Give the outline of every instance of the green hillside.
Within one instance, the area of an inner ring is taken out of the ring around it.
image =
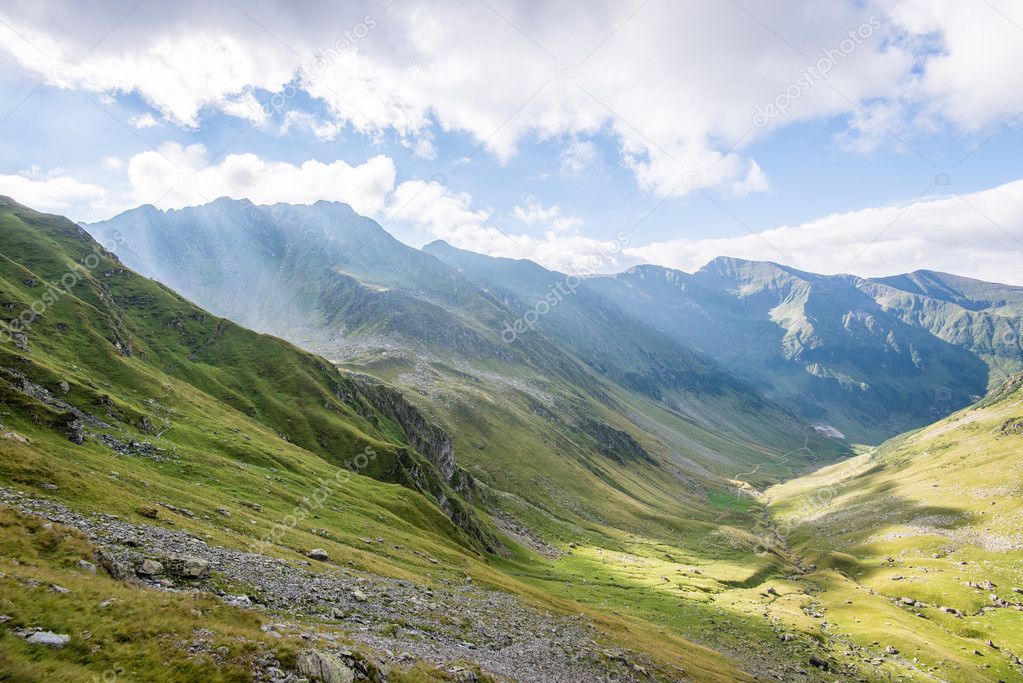
[[[787,569],[783,562],[756,556],[749,506],[733,494],[736,465],[756,460],[766,481],[822,456],[789,457],[779,449],[718,430],[573,366],[598,392],[569,388],[547,397],[497,363],[492,386],[454,368],[425,378],[412,402],[382,384],[346,372],[289,344],[219,319],[126,268],[72,223],[4,200],[0,212],[0,297],[8,326],[0,351],[0,489],[4,570],[0,585],[0,661],[9,680],[88,680],[114,670],[136,679],[158,669],[165,679],[246,680],[253,667],[299,667],[310,650],[338,653],[338,642],[392,673],[391,681],[451,679],[459,665],[518,673],[520,680],[545,680],[555,670],[575,681],[612,674],[621,680],[676,679],[681,669],[699,680],[742,680],[747,672],[785,676],[802,669],[806,650],[780,645],[769,622],[748,616],[736,598]],[[26,640],[33,627],[71,637],[68,647],[53,650]],[[182,546],[206,559],[209,577],[187,574],[180,558]],[[380,360],[378,376],[396,378],[406,360]],[[327,561],[305,559],[312,549],[323,549]],[[36,306],[23,325],[12,320]],[[95,575],[78,560],[101,567]],[[155,575],[142,561],[159,562]],[[102,613],[113,601],[117,616]]]
[[[890,440],[875,451],[768,490],[765,496],[781,533],[804,563],[819,567],[803,580],[815,592],[831,635],[849,642],[858,658],[869,651],[893,670],[916,680],[977,681],[1023,681],[1023,533],[1023,375],[1016,375],[977,404],[925,428]],[[890,645],[899,654],[885,656],[882,651]]]

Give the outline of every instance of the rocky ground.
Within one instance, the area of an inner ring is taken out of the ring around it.
[[[437,588],[382,577],[316,560],[295,564],[266,556],[215,546],[187,533],[158,526],[129,524],[109,514],[93,518],[72,511],[59,504],[0,487],[0,503],[82,531],[96,547],[101,566],[115,578],[166,591],[207,591],[240,608],[264,610],[268,616],[267,632],[325,639],[338,643],[336,650],[307,653],[299,663],[304,674],[335,666],[366,672],[358,657],[340,643],[348,640],[371,655],[375,672],[410,666],[419,659],[455,674],[456,680],[476,680],[476,669],[502,680],[545,682],[684,680],[684,672],[664,672],[642,655],[599,644],[597,629],[582,616],[566,616],[535,609],[512,595],[475,586],[469,578]],[[291,675],[268,662],[253,673],[256,680],[288,680]]]

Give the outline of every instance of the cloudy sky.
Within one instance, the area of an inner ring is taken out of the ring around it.
[[[771,260],[814,271],[878,275],[930,268],[1023,285],[1023,3],[1018,0],[635,0],[572,2],[512,0],[389,0],[332,3],[223,0],[61,2],[57,0],[7,0],[0,8],[0,192],[31,206],[91,222],[147,202],[165,209],[200,204],[224,195],[263,203],[344,200],[414,247],[439,238],[482,253],[533,259],[553,268],[614,270],[645,261],[692,271],[717,254]]]

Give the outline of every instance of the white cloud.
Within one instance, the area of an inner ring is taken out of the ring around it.
[[[576,229],[581,223],[577,218],[563,215],[559,206],[545,207],[534,199],[514,208],[513,215],[527,225],[546,228],[541,236],[500,229],[492,221],[491,211],[473,208],[471,195],[450,190],[439,183],[416,180],[401,183],[395,190],[391,203],[382,220],[385,227],[398,222],[410,223],[430,238],[442,239],[456,247],[494,256],[532,260],[546,267],[560,271],[586,273],[601,270],[619,270],[626,264],[621,259],[621,251],[628,240],[601,241],[579,234]]]
[[[1023,47],[1015,26],[986,3],[976,6],[956,0],[903,0],[886,16],[887,2],[789,0],[751,5],[748,13],[734,3],[651,2],[629,6],[610,0],[589,3],[585,10],[570,4],[506,0],[467,4],[450,0],[402,0],[380,17],[375,3],[310,3],[300,13],[285,5],[259,4],[250,6],[182,0],[172,11],[151,2],[140,6],[90,52],[91,44],[124,16],[124,6],[113,1],[85,6],[67,1],[42,7],[25,1],[4,9],[0,43],[23,68],[59,85],[101,93],[137,92],[168,121],[194,128],[207,106],[264,124],[267,93],[285,93],[296,84],[326,104],[335,122],[376,137],[389,129],[425,159],[434,156],[432,139],[438,130],[465,132],[506,163],[524,139],[573,139],[563,163],[569,173],[586,164],[594,135],[610,132],[618,138],[623,160],[643,189],[657,196],[686,194],[695,187],[714,187],[732,195],[760,191],[769,184],[765,172],[750,155],[749,146],[768,131],[795,121],[836,116],[852,119],[842,143],[866,151],[884,141],[870,120],[885,117],[885,127],[911,134],[918,123],[940,120],[974,131],[1005,121],[1023,108],[1023,90],[1019,86]],[[868,25],[823,78],[806,79],[806,70]],[[753,126],[756,109],[792,92],[783,114]],[[1003,2],[1002,11],[1023,25],[1022,11]],[[337,131],[322,126],[313,133],[328,138]],[[299,100],[285,97],[285,106],[292,109]]]
[[[575,138],[564,149],[561,156],[561,172],[566,175],[573,176],[579,176],[585,172],[592,174],[595,166],[600,163],[600,154],[596,144],[591,140]]]
[[[83,217],[101,216],[107,209],[107,193],[105,189],[96,185],[82,182],[70,176],[60,175],[41,178],[32,178],[25,175],[0,175],[0,194],[9,196],[20,203],[39,211],[62,214],[73,208]]]
[[[220,163],[208,164],[208,151],[201,143],[185,146],[171,142],[160,146],[157,151],[146,151],[132,157],[128,164],[128,175],[136,203],[150,203],[162,208],[175,208],[206,203],[219,197],[246,198],[258,204],[286,203],[309,204],[322,199],[349,203],[357,212],[367,215],[375,215],[383,209],[395,182],[395,168],[392,160],[385,156],[376,156],[357,166],[352,166],[340,160],[327,164],[314,160],[305,161],[301,165],[265,160],[251,153],[227,155]]]
[[[136,129],[144,129],[157,126],[159,122],[148,112],[129,118],[129,124]]]
[[[570,231],[577,231],[585,222],[577,216],[568,216],[564,215],[560,206],[556,204],[547,207],[534,197],[527,197],[524,203],[513,208],[513,215],[528,226],[533,227],[539,227],[554,233],[564,233]]]
[[[798,226],[786,226],[738,237],[707,239],[679,239],[626,249],[625,254],[632,263],[653,263],[688,271],[696,270],[718,255],[758,260],[771,260],[812,272],[830,274],[849,272],[864,276],[882,276],[924,269],[944,271],[991,281],[1023,285],[1023,272],[1019,266],[1023,257],[1023,179],[987,190],[962,196],[928,197],[914,203],[889,206],[827,216]]]

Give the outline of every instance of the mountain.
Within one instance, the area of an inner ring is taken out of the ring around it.
[[[402,396],[379,385],[342,373],[326,361],[272,337],[257,334],[200,309],[158,285],[134,274],[90,239],[84,230],[62,219],[38,214],[5,198],[0,200],[0,213],[4,220],[4,309],[22,314],[3,327],[16,347],[3,349],[2,371],[8,384],[4,403],[31,406],[37,422],[68,433],[84,444],[84,434],[119,452],[155,454],[149,437],[175,428],[174,383],[193,401],[215,401],[233,417],[217,416],[211,423],[234,423],[243,417],[263,432],[338,466],[371,446],[376,456],[360,469],[363,474],[412,488],[435,501],[478,548],[493,548],[494,540],[470,508],[475,483],[454,461],[449,437],[419,414]],[[249,438],[233,427],[220,447],[240,454]],[[128,376],[130,398],[120,400],[107,391],[109,379]],[[277,457],[252,451],[245,459],[265,467],[273,465]]]
[[[0,347],[0,545],[11,564],[0,577],[0,676],[18,680],[90,680],[107,674],[149,680],[272,680],[274,668],[309,678],[351,670],[371,680],[446,681],[468,669],[529,681],[594,679],[602,674],[637,682],[636,665],[661,681],[684,669],[709,680],[743,680],[742,664],[642,622],[601,611],[601,603],[621,599],[609,585],[580,602],[544,587],[577,578],[560,564],[578,546],[625,549],[631,538],[680,545],[680,535],[700,539],[703,550],[729,548],[726,536],[707,542],[706,531],[747,518],[745,509],[721,504],[727,482],[709,475],[691,477],[592,415],[590,429],[601,441],[601,451],[574,446],[600,476],[557,459],[554,445],[544,454],[509,453],[509,476],[522,479],[518,489],[496,490],[464,472],[459,443],[392,388],[345,371],[284,341],[250,331],[193,305],[165,287],[138,275],[69,220],[35,212],[6,198],[0,200],[0,308],[5,312]],[[540,488],[562,505],[540,509],[522,494]],[[774,656],[757,665],[781,672],[794,665],[767,642]],[[545,428],[537,436],[574,443],[587,437],[583,431],[558,435]],[[586,508],[574,504],[585,487],[602,497]],[[52,639],[68,638],[66,647],[49,649],[32,638]],[[530,476],[538,461],[556,463]],[[543,426],[535,417],[521,428]]]
[[[525,313],[525,303],[555,284],[539,279],[515,301],[481,286],[434,256],[401,244],[373,222],[340,203],[258,206],[246,201],[221,199],[204,206],[165,212],[145,206],[87,228],[100,240],[110,241],[125,263],[221,315],[292,342],[404,391],[415,405],[453,435],[457,447],[472,460],[474,476],[504,491],[522,488],[510,475],[525,464],[507,461],[517,453],[529,453],[537,462],[526,465],[530,477],[544,477],[570,463],[579,472],[565,484],[607,479],[606,463],[638,457],[651,466],[664,458],[694,475],[727,477],[756,468],[755,479],[800,471],[806,460],[833,457],[842,447],[811,433],[816,451],[804,452],[806,425],[681,343],[621,315],[613,305],[583,309],[562,335],[524,334],[508,339],[508,326]],[[564,506],[548,494],[530,492],[530,500],[546,508]],[[576,505],[593,506],[588,487],[580,487]],[[552,274],[531,263],[530,277]]]
[[[719,258],[693,274],[651,265],[638,266],[618,275],[582,277],[571,296],[537,323],[538,330],[567,339],[586,339],[572,328],[589,321],[606,330],[609,320],[619,324],[607,334],[615,335],[622,325],[641,330],[643,339],[663,339],[693,349],[751,385],[758,393],[822,427],[833,427],[856,441],[876,443],[902,431],[917,427],[971,402],[1008,374],[1023,368],[1021,288],[981,282],[931,272],[874,280],[845,276],[821,276],[772,263]],[[424,248],[490,292],[510,302],[535,302],[549,283],[566,277],[521,261],[482,256],[436,242]],[[629,358],[615,349],[610,356]]]
[[[793,552],[821,569],[812,578],[820,612],[827,616],[828,630],[846,640],[856,657],[873,657],[889,646],[933,679],[956,681],[1023,679],[1019,613],[1023,606],[1023,536],[1019,522],[1023,509],[1023,464],[1023,374],[1012,376],[977,403],[931,425],[888,441],[874,451],[767,490],[766,501]]]
[[[625,680],[1010,680],[1016,674],[1012,586],[1019,580],[1015,530],[1020,381],[1011,382],[971,409],[870,452],[766,490],[756,490],[834,461],[844,450],[663,330],[591,291],[566,298],[513,341],[502,339],[503,327],[536,305],[514,292],[559,276],[527,262],[507,262],[503,291],[477,284],[481,276],[426,254],[381,256],[420,259],[428,273],[362,273],[342,306],[307,330],[319,336],[326,320],[340,334],[370,292],[399,294],[410,312],[433,311],[458,328],[441,331],[406,324],[402,315],[354,331],[369,343],[335,364],[272,336],[252,332],[137,274],[73,223],[1,199],[0,209],[0,445],[0,547],[11,560],[0,577],[0,679],[85,681],[104,676],[158,680],[272,680],[278,673],[311,679],[433,681],[496,677],[526,681]],[[215,281],[230,271],[193,261],[186,267]],[[600,324],[616,324],[602,352],[589,309]],[[457,297],[429,287],[441,277],[453,282]],[[125,254],[131,235],[110,233]],[[503,349],[502,357],[487,356],[481,342]],[[662,364],[666,357],[683,363],[678,373]]]

